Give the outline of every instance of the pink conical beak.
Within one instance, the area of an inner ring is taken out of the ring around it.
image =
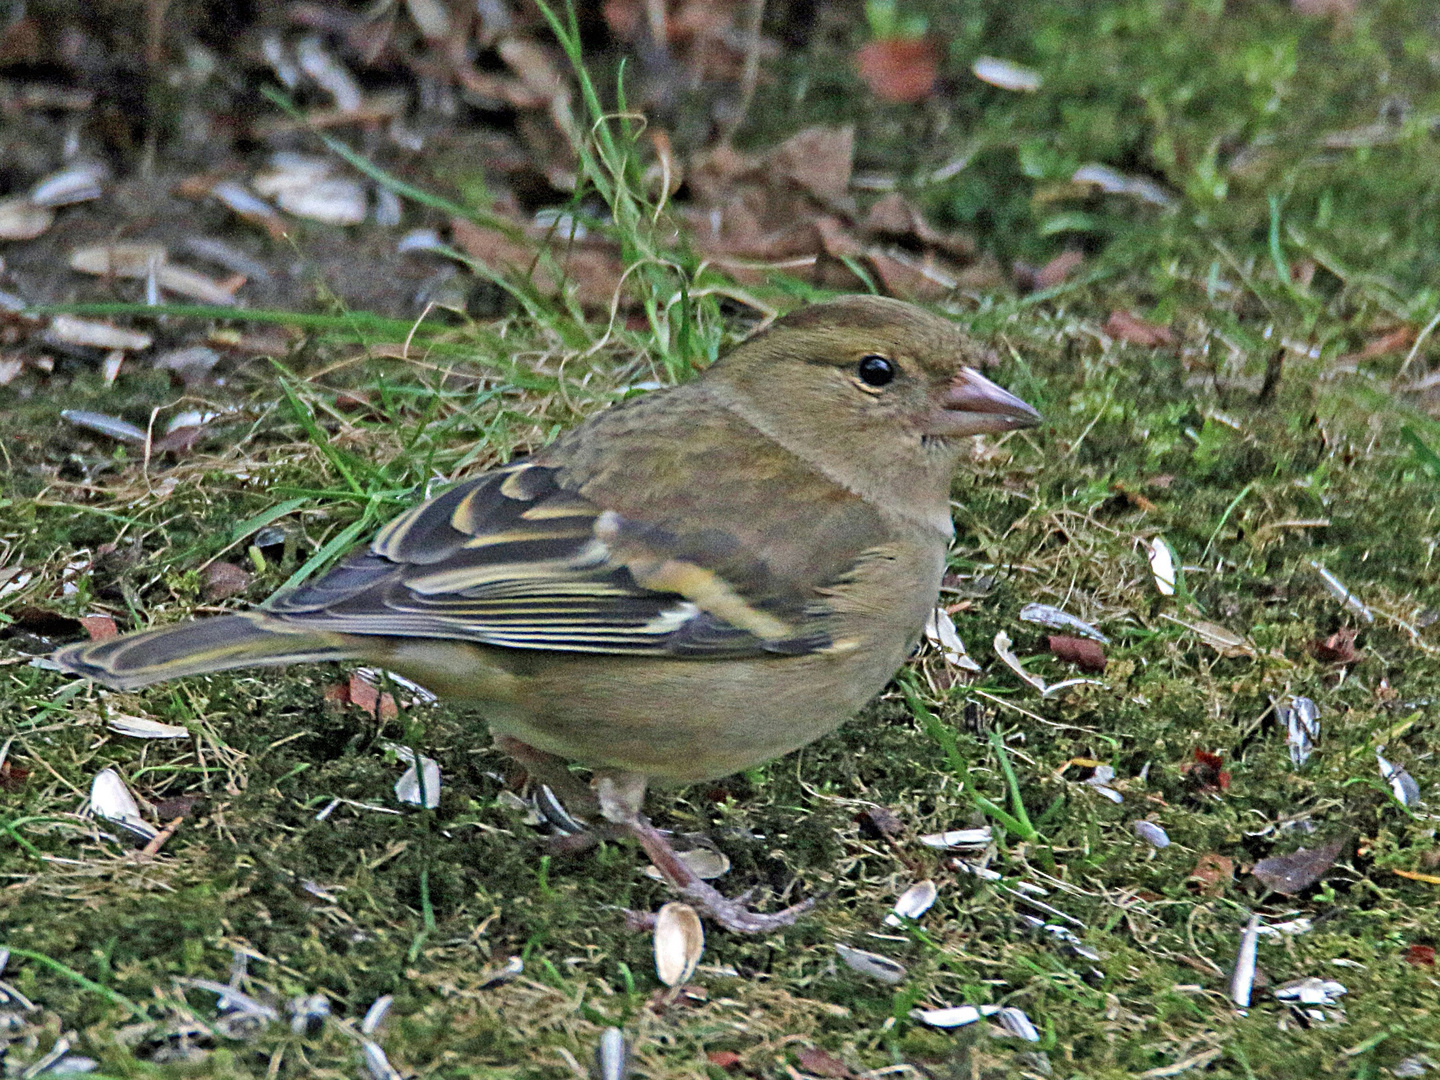
[[[1036,426],[1042,422],[1042,417],[1034,408],[970,368],[964,368],[943,394],[940,407],[931,413],[927,434],[954,436],[998,433]]]

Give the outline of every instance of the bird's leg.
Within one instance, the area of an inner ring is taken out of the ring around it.
[[[660,873],[682,897],[726,929],[740,933],[762,933],[792,924],[815,904],[812,898],[773,914],[759,914],[744,906],[749,894],[733,900],[726,897],[696,875],[680,860],[664,835],[641,812],[645,790],[646,778],[640,774],[600,772],[593,782],[602,815],[638,841]]]

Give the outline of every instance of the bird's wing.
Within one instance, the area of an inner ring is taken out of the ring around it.
[[[806,653],[833,646],[824,611],[804,595],[781,597],[770,587],[758,589],[728,581],[694,540],[603,507],[561,484],[563,467],[523,461],[458,485],[390,522],[369,546],[314,583],[270,601],[265,610],[293,626],[368,635],[435,637],[525,649],[705,657]]]

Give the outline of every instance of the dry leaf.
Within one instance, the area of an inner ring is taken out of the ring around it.
[[[359,672],[352,675],[346,688],[345,700],[361,709],[368,714],[374,716],[378,707],[380,719],[395,719],[398,715],[398,707],[393,696],[388,693],[381,694],[378,687],[366,680]]]
[[[827,1051],[811,1046],[798,1051],[797,1059],[801,1068],[810,1075],[838,1080],[847,1080],[855,1075],[845,1063]]]
[[[204,595],[207,600],[213,602],[231,597],[245,590],[252,580],[252,575],[236,564],[217,560],[207,565],[201,573]]]
[[[1356,629],[1347,627],[1339,630],[1322,640],[1315,640],[1309,643],[1310,650],[1321,663],[1337,664],[1341,665],[1355,663],[1363,659],[1363,654],[1355,648]]]
[[[1125,311],[1118,310],[1111,313],[1105,324],[1104,329],[1109,336],[1134,344],[1147,347],[1175,344],[1175,337],[1168,327],[1149,322]]]
[[[1080,670],[1092,673],[1103,673],[1107,664],[1107,659],[1101,646],[1095,641],[1069,636],[1051,635],[1047,637],[1049,650],[1058,658],[1075,664]]]
[[[938,55],[934,45],[928,40],[892,39],[871,40],[856,52],[857,70],[862,80],[881,101],[892,103],[915,103],[925,100],[933,90],[938,74]]]
[[[848,194],[854,151],[854,126],[848,125],[839,128],[819,126],[804,129],[789,138],[768,156],[774,169],[825,203],[841,201]]]
[[[1301,848],[1290,854],[1268,858],[1256,863],[1250,872],[1269,888],[1288,895],[1299,893],[1321,879],[1347,847],[1348,837],[1343,836],[1315,850]]]
[[[81,616],[79,621],[86,631],[92,641],[102,641],[117,636],[118,629],[114,619],[104,615]]]
[[[1050,260],[1035,276],[1035,288],[1040,291],[1060,284],[1085,262],[1085,257],[1080,251],[1069,250],[1061,253]]]

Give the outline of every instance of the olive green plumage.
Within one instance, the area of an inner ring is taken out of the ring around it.
[[[832,728],[882,688],[915,644],[938,589],[950,537],[949,488],[962,436],[1030,425],[1034,411],[967,368],[979,350],[950,323],[904,303],[859,297],[804,308],[745,343],[692,382],[605,410],[534,456],[467,480],[393,521],[371,543],[314,583],[270,601],[264,609],[63,649],[54,657],[62,667],[119,688],[236,667],[349,658],[388,667],[448,697],[478,703],[493,731],[564,759],[678,781],[724,775],[794,749]]]

